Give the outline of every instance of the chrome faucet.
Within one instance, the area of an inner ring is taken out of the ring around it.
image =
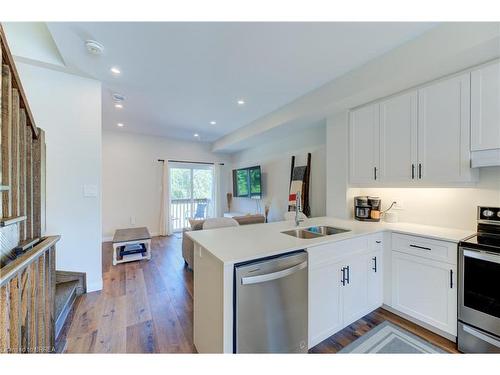
[[[295,221],[295,225],[298,227],[300,223],[304,221],[304,219],[300,218],[300,214],[302,211],[301,194],[302,193],[298,192],[296,194]]]

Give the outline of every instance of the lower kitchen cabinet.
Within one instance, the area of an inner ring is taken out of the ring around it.
[[[332,256],[328,258],[323,256],[318,258],[310,255],[309,262],[309,348],[317,344],[363,316],[381,306],[383,298],[383,281],[382,246],[378,236],[367,236],[363,241],[359,238],[331,244],[319,249],[310,250],[320,252],[332,252]],[[375,245],[375,237],[377,241],[377,246],[372,245],[372,241]],[[337,246],[341,251],[335,252]],[[345,255],[347,250],[349,255]]]
[[[367,278],[367,300],[368,310],[374,310],[382,305],[383,303],[384,292],[383,287],[383,249],[375,251],[368,254],[365,259],[365,263]]]
[[[309,333],[309,348],[324,340],[342,328],[341,288],[343,263],[334,261],[316,265],[310,264],[309,269],[309,325],[308,329]]]
[[[350,324],[365,315],[367,309],[368,291],[368,276],[366,270],[366,263],[367,255],[361,254],[346,259],[344,269],[344,285],[341,286],[343,325],[345,326]]]
[[[397,310],[452,335],[456,337],[457,321],[457,300],[456,265],[404,253],[392,251],[392,307]]]

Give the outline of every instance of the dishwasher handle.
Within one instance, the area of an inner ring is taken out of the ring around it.
[[[298,271],[307,267],[307,261],[298,264],[292,267],[275,272],[261,275],[246,277],[241,277],[241,284],[244,285],[255,284],[265,282],[282,278],[292,274]]]

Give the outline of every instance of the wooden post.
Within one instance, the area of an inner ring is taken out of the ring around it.
[[[19,152],[20,156],[19,169],[19,216],[26,216],[26,195],[27,191],[26,178],[26,139],[27,133],[26,113],[24,109],[21,109],[20,114],[20,121],[19,144]],[[23,241],[27,239],[26,234],[26,221],[22,221],[24,222],[19,223],[20,229],[20,240]]]
[[[11,129],[11,181],[10,185],[11,203],[11,215],[15,217],[19,216],[19,136],[20,114],[20,99],[18,89],[12,89],[12,106]]]
[[[2,128],[1,141],[2,145],[1,149],[2,163],[2,185],[6,186],[10,186],[10,151],[12,111],[11,112],[12,104],[12,86],[11,71],[9,65],[2,65]],[[11,217],[10,190],[2,191],[2,215],[4,218]]]
[[[32,195],[33,223],[33,238],[39,238],[41,235],[42,191],[42,160],[43,148],[45,139],[43,130],[39,129],[39,134],[38,138],[33,140],[32,151],[32,181],[33,191]]]
[[[26,224],[26,234],[25,232],[26,239],[33,239],[33,177],[32,142],[31,130],[29,126],[25,128],[26,134],[25,140],[26,148],[26,217],[27,215]]]

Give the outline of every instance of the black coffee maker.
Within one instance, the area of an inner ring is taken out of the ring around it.
[[[380,221],[381,200],[379,197],[363,196],[355,196],[354,199],[354,216],[356,220],[363,221]]]

